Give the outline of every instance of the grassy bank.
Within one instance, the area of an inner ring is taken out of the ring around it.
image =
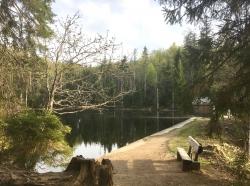
[[[208,124],[209,119],[198,119],[180,129],[174,137],[169,141],[168,146],[169,151],[175,155],[177,147],[183,147],[188,151],[188,144],[187,137],[190,136],[194,137],[199,142],[203,145],[204,151],[199,158],[199,160],[201,163],[201,172],[212,173],[214,172],[220,174],[227,174],[230,181],[235,185],[241,185],[250,184],[249,176],[250,174],[250,161],[239,146],[237,146],[232,138],[229,138],[229,133],[225,132],[219,137],[209,138],[207,134]],[[233,125],[230,126],[233,127]]]

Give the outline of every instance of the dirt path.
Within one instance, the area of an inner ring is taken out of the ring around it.
[[[178,135],[178,129],[169,129],[162,132],[156,134],[152,136],[147,137],[134,143],[109,154],[105,155],[104,158],[110,158],[114,167],[114,184],[118,186],[147,186],[182,185],[225,185],[225,181],[222,181],[223,177],[217,171],[209,175],[203,171],[197,172],[191,172],[187,173],[181,171],[181,164],[176,161],[176,157],[168,151],[167,145],[169,140],[171,140],[171,136]],[[180,127],[186,124],[187,123],[182,123]]]

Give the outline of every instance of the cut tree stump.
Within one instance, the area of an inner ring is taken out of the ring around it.
[[[108,159],[103,159],[101,163],[101,165],[99,173],[99,185],[102,186],[107,186],[105,185],[109,186],[113,185],[113,179],[112,174],[113,176],[112,170],[113,172],[113,166],[110,160]]]
[[[73,186],[113,186],[113,182],[112,175],[113,167],[111,161],[107,159],[103,159],[101,163],[101,164],[93,159],[85,159],[81,156],[77,156],[72,158],[65,172],[70,171],[75,171],[79,172],[79,173],[72,183]]]

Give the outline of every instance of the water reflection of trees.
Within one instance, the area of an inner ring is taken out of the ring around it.
[[[145,115],[141,115],[138,113],[127,113],[117,112],[115,115],[111,112],[106,112],[102,114],[99,114],[95,112],[85,112],[72,115],[68,115],[63,118],[65,122],[71,125],[72,129],[71,134],[67,138],[70,145],[73,146],[83,143],[88,144],[95,143],[99,143],[104,146],[104,150],[110,151],[112,150],[112,146],[117,145],[118,148],[123,146],[127,144],[142,138],[155,132],[166,128],[172,125],[172,120],[164,118],[159,119],[151,117],[145,117]],[[183,119],[181,119],[174,121],[177,122]]]

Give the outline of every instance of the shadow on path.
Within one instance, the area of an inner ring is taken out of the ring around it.
[[[157,186],[178,185],[182,186],[189,185],[195,185],[199,186],[206,185],[219,185],[217,186],[226,185],[230,185],[224,180],[215,180],[206,175],[205,175],[200,172],[183,172],[181,169],[181,163],[176,161],[175,159],[167,160],[161,160],[139,159],[135,159],[131,161],[125,160],[111,160],[114,167],[114,181],[115,185],[124,186]]]

